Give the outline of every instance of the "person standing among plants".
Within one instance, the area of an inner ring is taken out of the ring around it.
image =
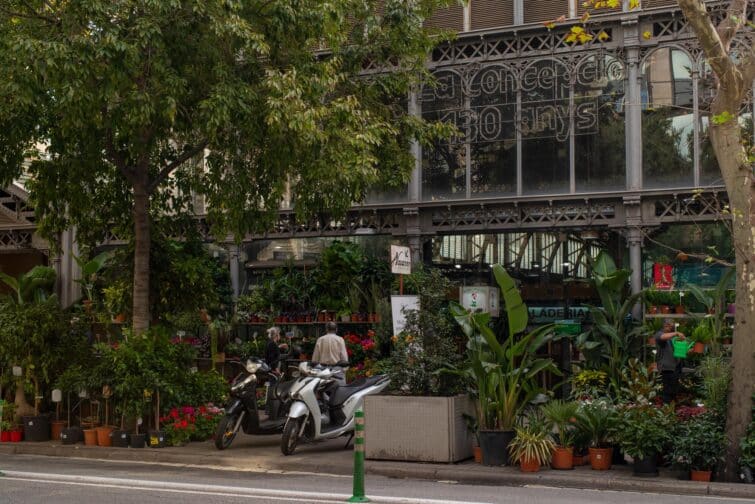
[[[265,360],[270,367],[276,372],[279,368],[279,362],[281,354],[281,347],[284,346],[279,344],[280,338],[280,329],[276,325],[267,330],[268,340],[265,350]]]
[[[325,326],[326,334],[318,338],[313,352],[312,361],[323,365],[330,366],[348,362],[348,355],[344,339],[336,334],[337,326],[335,322],[327,322]],[[345,384],[345,379],[343,373],[335,375],[336,381],[340,384]]]
[[[675,338],[682,340],[686,338],[684,334],[675,330],[673,319],[664,319],[663,328],[656,333],[655,337],[657,349],[656,361],[658,370],[661,374],[662,380],[662,396],[664,404],[668,404],[675,400],[678,389],[679,380],[681,373],[682,361],[674,356],[671,340]]]

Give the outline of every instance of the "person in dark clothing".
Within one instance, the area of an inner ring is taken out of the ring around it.
[[[265,362],[274,370],[278,370],[281,353],[279,344],[280,338],[280,328],[273,326],[267,330],[268,340],[265,350]]]
[[[664,404],[668,404],[675,400],[678,390],[679,379],[681,374],[682,361],[674,357],[671,339],[676,338],[681,340],[685,340],[685,335],[675,329],[674,322],[670,319],[664,320],[663,328],[656,333],[655,337],[657,349],[656,359],[658,370],[661,374],[663,391],[662,396]]]

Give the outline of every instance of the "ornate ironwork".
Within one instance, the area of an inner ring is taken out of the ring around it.
[[[32,225],[35,221],[35,213],[33,208],[27,202],[28,195],[21,189],[13,186],[0,189],[0,212],[17,221],[21,225]]]
[[[544,205],[532,205],[513,203],[492,204],[488,206],[449,206],[444,209],[430,209],[429,226],[424,229],[435,233],[467,231],[558,228],[575,228],[593,226],[615,226],[621,224],[616,208],[618,202],[588,203],[561,202]]]
[[[681,222],[706,222],[721,220],[727,220],[731,217],[727,210],[728,198],[725,192],[710,192],[708,193],[691,193],[660,197],[652,201],[652,214],[643,216],[643,224]]]
[[[0,250],[7,251],[15,251],[33,248],[32,240],[34,232],[34,230],[3,229],[5,230],[0,230]]]
[[[323,218],[306,220],[297,219],[296,214],[289,211],[281,212],[270,230],[262,234],[250,235],[247,239],[272,238],[295,238],[357,235],[364,234],[403,234],[405,230],[405,220],[401,209],[392,208],[386,209],[352,210],[342,219]]]

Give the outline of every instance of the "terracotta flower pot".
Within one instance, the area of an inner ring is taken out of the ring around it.
[[[703,352],[704,354],[705,346],[702,342],[695,342],[695,343],[692,350],[694,354],[695,353],[702,354]]]
[[[97,446],[97,431],[94,429],[84,429],[84,441],[85,445],[90,446]]]
[[[647,313],[650,314],[658,314],[659,310],[658,311],[658,306],[654,305],[650,305],[649,307],[648,305],[648,309]]]
[[[124,313],[118,313],[118,314],[114,316],[112,322],[116,324],[122,324],[126,321],[126,317]]]
[[[593,470],[608,470],[611,468],[612,454],[612,448],[589,448],[591,466]]]
[[[100,446],[107,447],[112,446],[112,440],[111,435],[114,429],[113,427],[107,426],[102,426],[95,429],[97,437],[97,444]]]
[[[474,460],[476,463],[481,464],[482,462],[482,451],[480,447],[478,446],[473,446],[473,450]]]
[[[555,450],[552,457],[551,466],[553,469],[568,470],[573,469],[574,465],[573,448],[571,447],[562,447],[558,446]]]
[[[690,478],[692,481],[711,482],[711,477],[712,471],[690,470]]]
[[[678,314],[683,314],[685,313],[685,309],[683,305],[676,305],[675,308],[675,313]]]
[[[523,472],[536,472],[540,470],[540,465],[537,459],[527,459],[523,457],[520,460],[520,470]]]

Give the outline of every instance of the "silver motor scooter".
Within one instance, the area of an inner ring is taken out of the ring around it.
[[[385,389],[391,380],[385,375],[379,375],[372,377],[359,379],[347,385],[339,385],[336,380],[343,372],[341,365],[333,367],[313,366],[304,361],[300,366],[300,378],[291,386],[290,395],[293,400],[290,406],[287,420],[283,430],[281,450],[284,455],[293,454],[300,440],[307,442],[336,438],[340,436],[353,435],[354,427],[354,413],[363,403],[364,396],[377,394]]]

